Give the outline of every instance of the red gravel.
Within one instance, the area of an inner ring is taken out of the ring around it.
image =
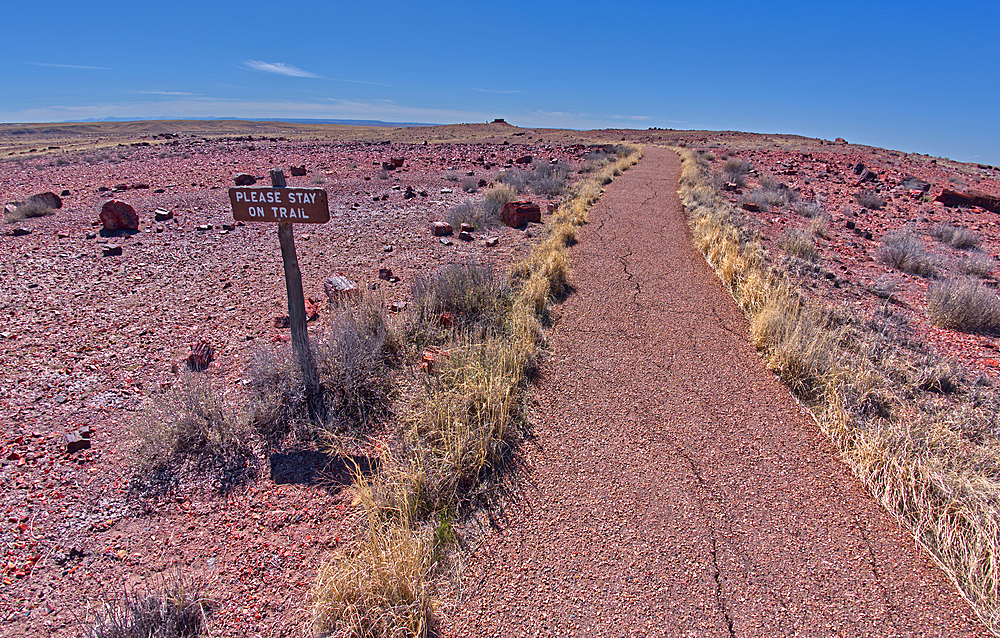
[[[613,184],[592,211],[573,251],[574,290],[563,306],[536,397],[537,445],[527,450],[532,487],[509,510],[499,532],[488,534],[473,554],[464,577],[463,603],[450,616],[448,631],[459,635],[912,636],[975,636],[987,634],[949,582],[912,540],[864,491],[805,410],[763,365],[748,340],[746,320],[692,245],[685,217],[676,195],[680,161],[672,152],[647,147],[645,159]]]

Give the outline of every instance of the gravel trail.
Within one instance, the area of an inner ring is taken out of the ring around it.
[[[572,250],[574,291],[563,305],[536,396],[536,441],[526,450],[530,486],[473,554],[463,576],[462,603],[447,613],[446,633],[459,635],[702,636],[988,636],[953,587],[906,533],[866,493],[809,416],[762,363],[749,341],[746,319],[694,248],[677,194],[680,160],[671,151],[648,147],[643,160],[608,187]]]

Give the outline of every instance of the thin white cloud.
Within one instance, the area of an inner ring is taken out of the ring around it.
[[[110,70],[106,67],[92,66],[65,64],[52,63],[32,62],[28,62],[28,64],[38,66],[58,68],[80,69],[91,70]]]
[[[294,77],[318,78],[321,77],[315,74],[281,62],[273,63],[251,60],[246,60],[243,63],[246,68],[256,71]]]
[[[330,80],[338,82],[352,83],[369,85],[387,87],[392,87],[392,85],[376,82],[360,80],[337,78],[329,78]]]
[[[512,94],[523,93],[519,90],[495,90],[480,88],[472,88],[471,90],[479,92],[487,93],[500,94]]]
[[[173,91],[134,91],[133,93],[141,94],[156,95],[183,96],[192,96],[197,95],[189,92]]]
[[[612,117],[615,119],[640,120],[647,120],[652,119],[651,116],[639,115],[613,115]]]

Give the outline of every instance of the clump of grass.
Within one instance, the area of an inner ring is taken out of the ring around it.
[[[449,171],[444,174],[443,179],[450,182],[459,182],[459,177],[457,173],[453,171]]]
[[[512,169],[504,171],[498,174],[497,181],[518,193],[529,190],[538,195],[553,196],[561,194],[565,189],[570,168],[569,164],[561,161],[553,163],[537,159],[533,161],[531,170]]]
[[[729,181],[735,181],[734,177],[745,175],[753,168],[750,162],[735,157],[731,157],[726,159],[722,166],[723,174],[727,177]]]
[[[187,471],[215,479],[222,490],[254,478],[256,458],[250,444],[250,431],[245,410],[238,402],[228,396],[220,381],[199,373],[183,373],[167,394],[157,396],[144,415],[135,420],[134,429],[138,441],[136,482],[146,488],[169,488]]]
[[[315,185],[320,185],[326,182],[325,178],[322,173],[317,172],[312,175],[309,182]]]
[[[499,224],[503,207],[506,203],[517,200],[517,195],[515,191],[505,186],[501,186],[490,189],[483,197],[482,204],[485,226],[494,225]]]
[[[992,277],[997,267],[997,260],[993,257],[985,253],[978,252],[974,252],[970,254],[963,254],[961,259],[955,264],[955,268],[962,274],[985,278]]]
[[[795,210],[798,214],[808,218],[816,218],[825,214],[821,203],[817,201],[801,201],[796,204]]]
[[[135,590],[126,590],[121,600],[105,603],[103,617],[92,626],[88,635],[91,638],[194,638],[204,634],[210,605],[201,590],[177,577],[165,582],[160,592],[144,594]]]
[[[857,204],[869,210],[880,210],[885,206],[886,201],[873,191],[869,190],[863,190],[854,195],[854,199]]]
[[[368,433],[388,416],[393,389],[390,373],[398,358],[399,345],[380,310],[373,303],[363,303],[356,307],[348,306],[330,317],[323,332],[310,340],[311,353],[318,375],[319,388],[315,414],[311,414],[299,361],[289,344],[259,350],[253,354],[247,368],[252,407],[250,420],[255,431],[265,444],[275,447],[291,434],[302,440],[316,440],[326,434],[361,436]]]
[[[809,232],[818,237],[825,237],[829,229],[830,217],[824,213],[822,213],[812,218],[808,226]]]
[[[412,338],[417,338],[419,342],[440,340],[438,327],[444,323],[467,327],[478,325],[484,328],[495,327],[511,304],[512,291],[502,276],[491,267],[472,262],[448,265],[431,275],[417,277],[412,284],[413,303],[412,322],[409,329]],[[447,312],[451,319],[442,323],[441,316]]]
[[[935,224],[931,231],[931,236],[943,243],[960,250],[967,250],[979,246],[982,241],[982,237],[971,229],[946,223]]]
[[[888,233],[883,239],[877,253],[878,261],[901,271],[925,277],[932,277],[936,275],[936,259],[927,251],[919,240],[911,231],[905,229]]]
[[[479,180],[474,177],[463,177],[460,182],[460,188],[464,191],[468,193],[472,193],[477,192],[479,187],[478,184]]]
[[[964,332],[994,334],[1000,331],[1000,302],[995,289],[975,279],[963,278],[948,278],[929,284],[927,292],[927,311],[932,323],[938,326]]]
[[[779,235],[777,239],[777,245],[788,254],[809,261],[816,261],[819,255],[811,235],[800,230],[790,229],[785,228]]]
[[[29,199],[29,200],[18,205],[13,211],[9,211],[5,213],[5,221],[8,223],[15,223],[23,220],[27,218],[34,218],[52,215],[56,212],[50,208],[43,201]]]

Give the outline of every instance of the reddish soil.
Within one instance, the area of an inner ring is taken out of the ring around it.
[[[449,172],[490,180],[508,161],[527,154],[579,162],[582,151],[568,147],[509,144],[434,145],[298,142],[262,139],[215,140],[184,136],[152,146],[122,146],[0,164],[0,201],[22,200],[36,192],[70,190],[57,214],[0,227],[0,437],[0,541],[4,556],[0,584],[0,634],[77,636],[106,599],[117,599],[126,585],[156,586],[158,578],[178,571],[200,577],[214,606],[212,636],[289,635],[302,632],[308,588],[324,555],[350,535],[335,467],[325,467],[326,458],[308,450],[287,450],[260,460],[259,479],[223,497],[196,481],[160,498],[142,499],[130,490],[131,425],[154,396],[168,388],[191,343],[203,339],[215,347],[215,360],[206,374],[217,375],[238,391],[249,353],[289,334],[272,326],[275,317],[287,313],[276,226],[264,224],[233,224],[226,189],[237,171],[264,177],[270,167],[283,166],[290,186],[311,186],[320,174],[331,204],[330,224],[296,227],[295,237],[306,297],[323,300],[323,279],[339,271],[385,303],[408,300],[414,277],[448,263],[479,260],[503,266],[528,246],[532,234],[504,227],[474,233],[474,240],[446,246],[430,235],[430,223],[456,204],[475,198],[444,177]],[[99,187],[127,186],[113,196],[133,205],[142,219],[138,234],[102,238],[96,225],[100,207],[113,193],[98,192]],[[94,430],[92,449],[68,455],[62,436],[84,425]],[[381,161],[405,157],[404,166],[380,178]],[[391,283],[378,279],[379,267],[389,267],[401,281]],[[153,222],[156,207],[175,213],[173,221]],[[102,257],[103,246],[120,244],[123,255]],[[308,176],[290,177],[288,166],[305,164]],[[404,199],[406,185],[428,194]],[[486,235],[499,236],[499,247],[486,247]],[[30,229],[30,235],[11,236],[12,228]],[[311,328],[322,329],[325,309]]]
[[[449,631],[460,635],[689,636],[975,636],[987,634],[948,581],[906,533],[865,492],[805,410],[763,365],[748,338],[748,322],[695,249],[676,193],[680,162],[673,152],[647,147],[643,161],[612,184],[592,211],[573,251],[574,289],[562,307],[536,397],[536,443],[526,451],[532,485],[473,553],[463,580],[463,603],[451,614]]]

